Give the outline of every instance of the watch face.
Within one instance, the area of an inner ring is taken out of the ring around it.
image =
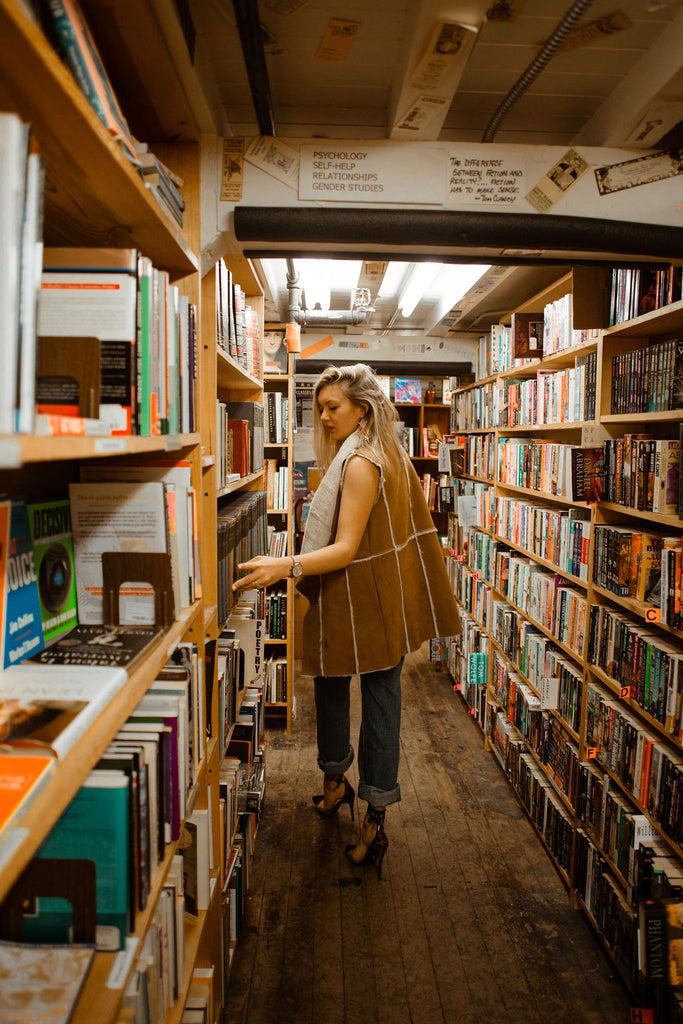
[[[292,577],[296,578],[300,577],[303,573],[303,568],[300,562],[295,561],[292,570]]]

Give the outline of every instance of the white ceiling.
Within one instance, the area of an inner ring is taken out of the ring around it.
[[[502,99],[533,60],[567,11],[574,6],[571,0],[463,0],[449,4],[431,0],[387,0],[335,3],[330,0],[259,0],[260,20],[273,43],[267,45],[266,60],[275,132],[280,137],[387,138],[408,94],[405,88],[439,18],[477,29],[474,44],[465,63],[442,127],[437,125],[431,137],[447,141],[480,141]],[[683,16],[681,0],[615,0],[582,0],[584,12],[575,29],[609,17],[628,27],[606,34],[596,30],[590,43],[558,51],[506,116],[495,136],[496,142],[562,145],[575,141],[587,145],[622,145],[638,121],[657,105],[683,100]],[[222,132],[236,135],[259,134],[231,0],[189,0],[197,41],[198,60],[211,69],[223,115]],[[359,25],[345,58],[339,62],[315,56],[331,18],[342,18]]]
[[[550,145],[634,146],[634,137],[647,125],[647,139],[639,145],[673,148],[683,144],[683,0],[620,0],[541,0],[463,0],[447,4],[436,0],[387,0],[335,3],[330,0],[259,0],[258,11],[264,35],[266,76],[258,79],[262,111],[264,99],[277,137],[378,138],[403,137],[394,127],[417,96],[410,84],[439,19],[476,29],[450,76],[442,82],[439,92],[448,96],[441,116],[421,130],[420,140]],[[204,80],[211,82],[219,133],[244,137],[268,133],[256,114],[246,65],[255,66],[248,47],[245,61],[232,0],[187,0],[196,33],[195,60]],[[518,271],[513,289],[509,270],[493,269],[495,282],[459,321],[459,328],[478,332],[497,320],[512,295],[528,297],[561,274],[562,269],[537,266]],[[427,295],[408,319],[397,315],[396,302],[376,300],[364,328],[376,331],[443,334],[449,330],[437,301]],[[331,19],[352,21],[349,48],[342,60],[325,59],[317,53]],[[583,45],[566,45],[546,61],[538,57],[569,10],[579,11],[574,20],[575,42],[583,32]],[[288,295],[283,271],[272,290],[266,285],[267,319],[286,320]],[[530,82],[499,122],[492,119],[525,71]],[[352,300],[348,293],[333,292],[331,309],[348,309]],[[256,10],[255,0],[235,0],[236,9]],[[539,74],[527,74],[534,60],[541,65]]]

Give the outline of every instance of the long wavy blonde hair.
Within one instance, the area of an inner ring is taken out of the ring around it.
[[[318,398],[320,391],[328,385],[338,385],[350,401],[359,406],[367,408],[367,412],[360,425],[367,439],[366,446],[374,451],[383,463],[402,456],[396,428],[398,417],[397,411],[382,390],[372,369],[363,362],[339,367],[329,366],[323,371],[315,385],[313,406],[314,420],[314,445],[318,464],[323,470],[327,470],[339,447],[322,426]]]

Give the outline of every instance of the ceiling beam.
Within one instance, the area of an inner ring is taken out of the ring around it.
[[[639,124],[645,129],[649,111],[653,111],[664,103],[683,101],[683,93],[679,83],[673,82],[683,67],[683,9],[681,9],[651,47],[635,64],[628,75],[624,77],[571,142],[575,145],[600,146],[653,145],[674,125],[662,123],[659,135],[652,131],[638,144]],[[675,124],[680,118],[674,112]]]
[[[444,3],[437,0],[421,0],[408,5],[403,46],[398,60],[389,105],[386,131],[387,137],[423,141],[432,141],[438,138],[477,37],[477,33],[491,4],[491,0],[468,0],[462,3]],[[443,21],[464,27],[458,51],[450,54],[445,53],[427,68],[425,64],[426,56],[434,42],[434,32],[438,23]]]

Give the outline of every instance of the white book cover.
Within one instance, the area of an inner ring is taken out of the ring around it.
[[[129,483],[159,482],[173,485],[176,493],[175,510],[178,563],[177,568],[180,602],[183,607],[190,605],[193,599],[193,588],[191,584],[194,571],[192,554],[193,532],[188,497],[192,488],[192,472],[190,462],[185,460],[173,463],[146,459],[138,462],[113,460],[99,460],[80,467],[80,478],[82,482],[119,481]]]
[[[69,665],[42,665],[25,662],[6,669],[0,674],[0,707],[12,701],[24,708],[29,719],[25,738],[31,738],[30,715],[40,720],[42,729],[50,729],[49,746],[61,758],[69,751],[104,710],[129,678],[125,669],[118,667]],[[46,717],[51,719],[46,725]]]
[[[131,483],[109,481],[98,483],[79,483],[69,485],[76,575],[79,623],[91,624],[102,623],[104,614],[102,556],[103,552],[162,553],[167,552],[166,535],[166,510],[163,484],[159,482]],[[120,587],[119,610],[120,623],[130,625],[154,624],[154,591],[150,584],[132,580]]]
[[[19,353],[20,274],[22,230],[28,154],[29,128],[14,113],[0,113],[0,232],[0,353],[2,361],[2,372],[0,376],[0,434],[14,433],[16,425]]]

